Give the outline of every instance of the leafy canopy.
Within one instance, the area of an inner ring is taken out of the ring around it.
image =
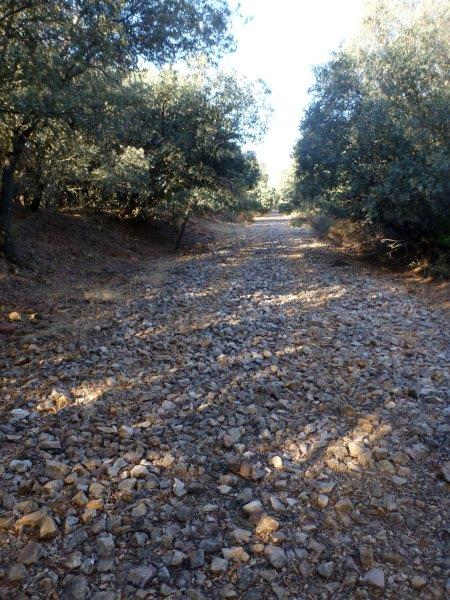
[[[300,137],[294,152],[296,167],[296,196],[298,204],[320,207],[339,215],[344,215],[383,227],[409,239],[437,239],[450,229],[448,174],[449,167],[449,89],[448,85],[449,11],[443,2],[398,1],[390,2],[380,0],[371,4],[359,37],[351,45],[338,51],[328,63],[316,68],[312,101],[300,125]]]

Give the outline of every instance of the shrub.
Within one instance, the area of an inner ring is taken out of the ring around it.
[[[450,189],[449,185],[450,93],[443,73],[447,71],[449,14],[443,2],[389,2],[380,0],[365,22],[360,40],[336,53],[329,63],[316,68],[313,98],[300,127],[300,137],[294,152],[296,167],[296,191],[294,195],[298,207],[314,207],[326,214],[340,218],[344,217],[367,225],[367,231],[385,231],[384,238],[396,240],[385,244],[391,256],[410,252],[411,256],[433,244],[437,245],[450,237]]]

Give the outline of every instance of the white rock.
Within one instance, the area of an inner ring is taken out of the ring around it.
[[[283,461],[281,457],[279,456],[275,456],[270,459],[270,464],[276,469],[282,469],[283,467]]]
[[[280,569],[286,564],[287,560],[286,554],[283,549],[276,546],[271,545],[267,545],[264,550],[264,554],[274,568]]]
[[[130,473],[131,477],[139,479],[140,478],[145,478],[149,476],[149,472],[147,468],[143,465],[138,464],[134,466],[130,469]]]
[[[31,413],[29,411],[22,409],[18,408],[20,409],[14,409],[9,412],[11,416],[14,421],[18,421],[23,420],[29,417]]]
[[[32,466],[32,462],[29,460],[20,460],[14,459],[16,460],[12,460],[9,464],[9,469],[12,471],[19,473],[23,473],[29,470]]]
[[[243,508],[244,512],[245,512],[250,515],[253,514],[260,512],[264,509],[263,508],[261,501],[257,500],[254,500],[244,505]]]
[[[363,581],[375,587],[382,589],[385,587],[385,580],[384,571],[380,568],[373,568],[364,575]]]
[[[319,494],[317,498],[317,503],[318,507],[323,509],[324,508],[328,506],[329,500],[328,496],[324,494]]]
[[[184,483],[180,480],[176,478],[175,478],[173,486],[173,490],[174,494],[178,497],[182,497],[183,496],[187,493],[186,490]]]
[[[228,561],[219,557],[214,557],[211,563],[210,570],[214,573],[223,573],[227,571],[228,567]]]

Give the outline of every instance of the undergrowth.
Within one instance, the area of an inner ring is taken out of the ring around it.
[[[299,227],[309,225],[320,239],[327,240],[348,252],[362,259],[395,269],[413,269],[425,277],[431,277],[435,279],[450,279],[450,238],[440,239],[433,242],[426,240],[414,240],[402,239],[392,233],[373,227],[366,223],[358,222],[343,218],[337,218],[327,214],[314,211],[304,211],[293,214],[291,220],[291,225]]]

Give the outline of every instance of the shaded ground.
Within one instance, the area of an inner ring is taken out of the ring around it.
[[[152,280],[153,262],[123,297],[111,298],[110,313],[82,337],[63,331],[58,340],[44,332],[21,338],[7,337],[1,360],[3,411],[0,432],[2,458],[0,469],[0,597],[71,598],[188,598],[192,599],[445,598],[447,584],[446,544],[449,467],[445,453],[449,428],[448,387],[449,332],[447,316],[407,294],[401,283],[355,264],[345,264],[306,231],[289,227],[287,220],[273,216],[236,230],[240,236],[217,245],[207,254],[181,257],[166,264],[163,277]]]
[[[450,279],[444,275],[445,269],[443,262],[438,268],[439,261],[435,256],[430,264],[430,258],[421,257],[423,259],[413,261],[411,257],[388,256],[385,249],[380,248],[381,241],[385,236],[380,233],[378,237],[373,235],[364,225],[345,219],[336,219],[333,223],[331,218],[313,216],[307,214],[298,214],[291,219],[291,223],[299,226],[309,224],[319,237],[326,240],[330,250],[336,255],[336,260],[353,262],[358,261],[372,266],[377,275],[384,274],[399,284],[403,284],[406,291],[419,297],[421,301],[443,310],[450,310]],[[411,266],[412,261],[415,266]]]
[[[111,319],[115,303],[128,301],[135,289],[147,285],[160,285],[165,279],[165,274],[174,260],[174,245],[176,234],[164,225],[150,227],[144,224],[122,223],[110,216],[88,214],[74,210],[64,212],[43,210],[35,214],[17,208],[15,234],[21,267],[13,267],[0,259],[0,332],[13,331],[18,339],[27,335],[78,336],[88,335],[93,327]],[[196,219],[188,226],[183,245],[192,254],[204,252],[207,246],[217,239],[225,239],[235,230],[234,226],[218,221]],[[12,321],[8,318],[11,313],[18,313],[20,319]]]

